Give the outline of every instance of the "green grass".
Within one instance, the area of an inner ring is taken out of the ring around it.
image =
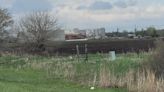
[[[0,86],[1,92],[93,92],[93,90],[91,90],[88,88],[77,87],[76,85],[69,84],[58,82],[60,83],[46,84],[39,84],[33,85],[35,84],[19,83],[4,82],[0,82]],[[124,90],[116,89],[95,89],[94,92],[125,92]]]
[[[37,71],[31,70],[21,70],[5,69],[1,69],[0,72],[0,87],[1,91],[0,92],[91,92],[94,90],[90,90],[89,87],[82,86],[77,84],[66,81],[64,81],[60,79],[51,79],[47,78],[44,72]],[[93,91],[96,92],[125,92],[125,89],[103,89],[97,88]]]
[[[139,61],[142,61],[150,55],[146,53],[142,53],[138,55],[136,54],[130,53],[132,54],[125,54],[117,55],[117,59],[114,61],[109,61],[108,56],[109,55],[94,54],[90,54],[89,56],[89,60],[88,62],[84,62],[84,58],[80,58],[80,62],[77,62],[77,58],[70,59],[69,57],[52,57],[30,56],[21,56],[23,57],[13,55],[5,56],[0,57],[0,92],[94,92],[127,92],[125,88],[100,88],[96,86],[96,90],[90,90],[91,85],[87,83],[94,80],[93,79],[95,72],[99,74],[100,66],[104,63],[107,67],[109,69],[114,73],[118,75],[124,74],[125,73],[130,69],[136,69],[141,66]],[[80,84],[81,82],[82,81],[86,84]]]

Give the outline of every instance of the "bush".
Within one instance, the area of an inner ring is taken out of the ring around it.
[[[164,42],[160,40],[161,41],[157,41],[156,44],[156,48],[153,54],[152,53],[152,57],[150,59],[149,66],[150,64],[150,69],[154,71],[156,74],[156,76],[160,77],[164,77]]]

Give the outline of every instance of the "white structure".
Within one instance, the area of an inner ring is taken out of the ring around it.
[[[86,36],[91,39],[104,39],[106,37],[105,32],[106,34],[105,29],[106,28],[100,28],[91,30],[90,29],[86,30]]]
[[[136,35],[134,34],[128,34],[128,37],[131,38],[136,38]]]
[[[95,36],[95,34],[93,30],[89,29],[88,30],[87,28],[86,33],[87,38],[94,38]]]
[[[117,59],[116,58],[115,51],[111,51],[109,52],[110,56],[109,60],[113,61]]]
[[[105,28],[101,28],[97,29],[94,29],[95,39],[104,39],[105,37]]]

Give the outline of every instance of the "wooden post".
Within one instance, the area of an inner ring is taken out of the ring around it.
[[[79,63],[79,47],[80,46],[76,45],[76,48],[78,61]]]
[[[85,44],[85,61],[88,61],[88,53],[87,44]]]

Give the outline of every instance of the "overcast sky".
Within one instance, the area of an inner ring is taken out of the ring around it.
[[[127,29],[131,30],[135,28],[135,27],[140,28],[144,27],[153,26],[160,28],[164,28],[164,0],[0,0],[0,7],[7,8],[9,9],[15,19],[18,19],[18,17],[24,14],[34,11],[38,10],[42,11],[50,11],[53,15],[58,17],[61,26],[66,29],[81,28],[91,28],[104,27],[109,31],[114,31],[118,28],[117,27],[121,29],[122,30]]]

